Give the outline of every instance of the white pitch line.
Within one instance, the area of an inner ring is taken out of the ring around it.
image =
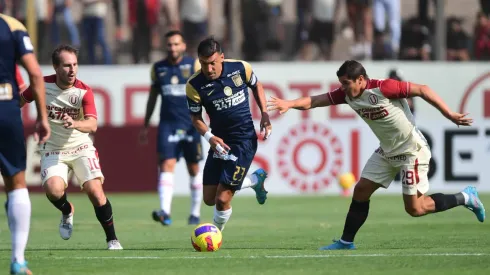
[[[80,259],[84,260],[91,259],[114,259],[129,260],[134,259],[134,260],[157,259],[177,259],[175,260],[184,259],[216,259],[220,258],[235,259],[255,259],[259,258],[272,259],[280,259],[303,258],[327,258],[350,257],[422,257],[420,256],[429,257],[442,257],[447,256],[451,257],[470,256],[490,256],[488,253],[426,253],[422,254],[344,254],[340,255],[330,254],[304,255],[274,255],[252,256],[211,256],[207,257],[197,256],[170,256],[166,257],[152,256],[109,256],[69,257],[48,257],[51,259],[57,259],[61,260],[70,259]]]

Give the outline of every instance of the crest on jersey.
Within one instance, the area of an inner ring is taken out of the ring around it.
[[[79,101],[79,96],[77,95],[70,95],[69,98],[69,102],[73,105],[78,105]]]
[[[376,95],[372,94],[370,95],[369,96],[369,101],[372,105],[376,105],[378,102],[378,97]]]
[[[238,75],[235,75],[231,77],[236,87],[239,87],[243,85],[243,81],[240,75],[241,74],[236,74]]]
[[[174,75],[175,76],[172,76],[170,81],[172,85],[173,84],[178,84],[179,82],[179,81],[178,77]]]
[[[189,78],[191,75],[191,66],[189,65],[183,65],[185,66],[180,66],[181,73],[183,78]]]
[[[231,96],[233,93],[231,88],[227,86],[224,88],[224,94],[227,96]]]

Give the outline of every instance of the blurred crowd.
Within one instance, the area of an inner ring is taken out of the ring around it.
[[[29,28],[31,35],[35,31],[37,39],[36,46],[41,63],[49,63],[49,49],[63,41],[81,48],[81,62],[86,64],[149,63],[165,55],[165,46],[162,37],[167,30],[179,29],[184,32],[190,54],[194,55],[196,46],[200,39],[212,34],[221,40],[226,51],[235,58],[242,58],[250,61],[331,60],[350,58],[361,60],[434,60],[435,24],[434,16],[429,14],[429,7],[434,10],[435,0],[364,0],[0,0],[0,9],[5,13],[13,16],[26,24],[29,17],[37,23],[34,29]],[[472,15],[472,28],[463,28],[464,18],[446,15],[446,60],[456,61],[475,60],[490,60],[490,0],[444,0],[463,2],[476,6]],[[416,3],[417,11],[407,16],[403,6],[410,1]],[[33,7],[29,13],[29,4]]]

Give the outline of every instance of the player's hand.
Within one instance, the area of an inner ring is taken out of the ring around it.
[[[139,134],[139,138],[138,136],[139,143],[140,145],[144,145],[148,144],[148,130],[145,126],[143,129],[142,128]]]
[[[455,112],[451,112],[450,114],[449,112],[448,119],[449,119],[454,123],[459,126],[461,125],[464,126],[471,126],[472,122],[473,124],[473,119],[471,118],[465,117],[470,113],[465,113],[463,114]]]
[[[265,140],[268,139],[271,134],[272,128],[272,126],[270,122],[269,115],[265,112],[263,112],[260,124],[260,131],[263,136],[264,141]]]
[[[211,147],[216,153],[221,154],[228,154],[229,150],[230,152],[230,148],[227,144],[226,145],[222,139],[216,136],[214,136],[209,139],[209,142],[211,146]]]
[[[66,113],[64,113],[63,116],[62,121],[63,119],[63,124],[64,128],[69,129],[74,129],[75,127],[75,122],[72,117],[71,117]]]
[[[51,131],[49,123],[47,119],[37,120],[35,127],[36,127],[36,131],[34,135],[34,139],[40,144],[44,144],[49,138],[51,133]]]
[[[275,97],[271,96],[269,100],[267,102],[267,110],[270,111],[278,110],[280,114],[282,114],[286,113],[289,109],[290,108],[289,103],[287,100],[280,99]]]

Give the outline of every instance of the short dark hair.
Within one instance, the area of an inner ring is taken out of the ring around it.
[[[353,60],[346,60],[340,67],[337,72],[337,77],[347,76],[347,79],[351,80],[355,80],[358,78],[362,75],[364,78],[368,78],[366,71],[362,64],[357,61]]]
[[[199,43],[197,51],[198,51],[198,56],[207,57],[211,56],[215,53],[222,53],[221,46],[217,40],[215,40],[213,36],[210,37],[203,40]]]
[[[56,66],[60,65],[61,59],[60,61],[60,56],[61,52],[65,51],[68,52],[75,54],[78,58],[78,49],[70,45],[66,44],[62,44],[62,45],[57,46],[54,50],[52,54],[52,64]]]
[[[167,39],[173,36],[177,35],[181,36],[182,40],[185,41],[185,39],[182,32],[178,30],[171,30],[166,33],[164,37]]]

